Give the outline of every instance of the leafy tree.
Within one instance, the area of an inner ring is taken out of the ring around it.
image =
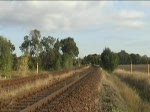
[[[118,58],[117,54],[113,53],[109,48],[105,48],[102,53],[101,55],[101,59],[103,68],[107,70],[109,72],[111,72],[117,67],[118,63]]]
[[[42,38],[41,43],[43,47],[44,51],[48,53],[49,51],[53,49],[56,41],[57,40],[53,37],[49,36],[47,37],[43,37],[43,40]]]
[[[32,29],[29,35],[30,36],[25,36],[24,38],[24,42],[22,43],[20,47],[21,51],[25,53],[25,52],[29,52],[31,56],[36,58],[37,62],[37,73],[38,71],[38,59],[39,55],[42,50],[42,45],[40,41],[41,37],[41,34],[39,30],[35,29],[33,31]]]
[[[56,70],[60,70],[62,67],[62,56],[60,52],[61,52],[61,44],[58,38],[56,42],[54,45],[55,59],[55,65],[54,69]]]
[[[145,64],[149,63],[149,56],[148,58],[145,54],[144,56],[141,56],[141,64]]]
[[[24,42],[21,44],[20,49],[21,51],[25,53],[26,52],[30,53],[31,40],[29,36],[26,35],[24,38]]]
[[[54,69],[54,68],[56,61],[56,52],[54,51],[54,47],[56,40],[54,37],[49,36],[47,37],[43,37],[42,41],[41,39],[41,43],[42,45],[44,50],[43,51],[42,53],[41,51],[40,57],[42,60],[42,62],[43,68],[47,70]]]
[[[62,45],[59,40],[58,38],[56,42],[54,45],[54,50],[59,53],[61,49],[60,49]]]
[[[12,53],[15,49],[14,45],[12,43],[2,36],[0,36],[0,69],[1,69],[4,76],[8,78],[9,77],[11,77],[10,73],[11,74],[13,62]]]
[[[61,40],[62,48],[61,48],[63,53],[65,54],[66,53],[73,56],[74,57],[78,56],[79,52],[78,47],[77,47],[75,42],[73,38],[69,37],[65,39],[63,39]]]
[[[78,47],[77,47],[75,42],[73,38],[69,37],[65,39],[63,39],[60,41],[61,45],[61,49],[63,53],[62,58],[62,67],[66,69],[67,68],[71,68],[73,66],[73,62],[74,58],[78,56],[79,52]]]
[[[125,65],[126,64],[130,64],[131,63],[131,59],[129,54],[124,51],[126,50],[122,50],[118,53],[119,63],[120,64]]]

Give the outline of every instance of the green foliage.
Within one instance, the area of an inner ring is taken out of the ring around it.
[[[41,43],[43,47],[45,52],[49,52],[52,48],[53,50],[56,40],[54,37],[49,36],[47,37],[43,37],[43,40],[42,38]]]
[[[59,56],[56,61],[55,64],[54,70],[55,68],[55,70],[59,70],[63,67],[61,65],[62,61],[61,56]]]
[[[13,70],[17,70],[18,64],[18,58],[16,54],[13,54],[12,57],[13,64],[12,67]]]
[[[42,50],[42,46],[40,42],[41,34],[39,30],[35,29],[33,30],[31,30],[30,35],[31,40],[30,40],[31,42],[30,46],[30,50],[31,56],[34,56],[38,58],[39,54]]]
[[[12,59],[12,53],[15,48],[13,44],[5,38],[1,36],[0,37],[0,69],[2,70],[2,74],[6,77],[9,78],[7,77],[11,77],[11,75],[9,74],[11,74],[13,62],[12,61],[13,57]]]
[[[31,40],[29,36],[26,35],[24,38],[24,42],[21,44],[20,49],[22,52],[30,52],[30,48],[29,50],[31,44]]]
[[[29,52],[31,57],[35,57],[36,58],[36,62],[38,65],[38,59],[39,61],[38,57],[39,59],[39,55],[42,50],[42,45],[40,41],[42,40],[40,40],[41,38],[41,34],[39,30],[35,29],[33,31],[32,29],[29,35],[30,36],[26,36],[24,37],[24,41],[21,45],[20,48],[23,53],[24,51],[24,55],[27,51],[28,54]],[[30,65],[33,65],[32,61],[31,63],[30,61]],[[32,66],[31,68],[33,68]]]
[[[101,64],[101,56],[96,54],[91,54],[89,55],[84,57],[83,62],[82,60],[82,64],[86,64],[99,65]]]
[[[39,30],[34,29],[33,31],[32,29],[29,35],[30,36],[26,36],[24,37],[24,41],[21,45],[20,48],[22,52],[29,52],[31,56],[36,57],[38,57],[40,52],[42,51],[42,46],[40,42],[41,34]]]
[[[27,53],[25,53],[25,55],[21,57],[20,58],[18,62],[18,74],[22,76],[26,76],[28,74],[29,70],[28,62],[29,60],[29,54]]]
[[[65,69],[71,68],[73,65],[73,61],[72,56],[66,53],[64,53],[62,57],[62,67]]]
[[[78,56],[79,52],[78,47],[77,47],[75,42],[73,38],[69,37],[65,39],[62,39],[60,43],[62,44],[62,52],[66,54],[66,53],[70,55],[71,56],[72,54],[73,57]]]
[[[36,67],[35,58],[37,58],[37,61],[41,63],[40,69],[41,68],[45,70],[58,70],[62,68],[69,68],[73,66],[73,61],[76,56],[78,56],[79,52],[78,47],[77,47],[75,42],[73,38],[69,37],[65,39],[60,40],[55,38],[51,36],[41,38],[41,34],[39,30],[34,29],[34,30],[31,31],[29,36],[25,36],[24,38],[24,42],[22,43],[20,47],[21,51],[25,53],[26,52],[30,53],[30,55],[28,63],[30,69],[34,69]]]
[[[121,50],[118,54],[117,52],[119,59],[119,64],[123,65],[130,64],[131,64],[132,61],[132,64],[145,64],[150,63],[150,58],[145,55],[143,56],[138,55],[140,54],[133,54],[135,53],[128,54],[125,50]]]
[[[61,49],[63,53],[62,58],[62,67],[65,69],[73,67],[73,61],[76,56],[78,56],[79,52],[78,47],[77,47],[75,42],[73,38],[69,37],[65,39],[62,39],[60,42]]]
[[[55,49],[55,45],[54,47],[55,59],[54,65],[54,69],[57,70],[63,69],[62,68],[62,56],[59,51],[60,50],[57,50],[61,48]],[[57,45],[59,44],[58,41],[54,44],[58,44]]]
[[[101,55],[102,67],[108,71],[109,72],[115,71],[114,70],[118,65],[118,58],[117,54],[113,53],[109,48],[105,48],[102,53]]]
[[[118,53],[119,63],[120,64],[127,64],[131,63],[131,60],[130,55],[123,50],[122,50]]]

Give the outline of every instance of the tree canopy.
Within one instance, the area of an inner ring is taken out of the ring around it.
[[[76,57],[78,56],[79,52],[79,51],[78,47],[77,47],[75,42],[73,38],[69,37],[65,39],[63,39],[59,42],[63,45],[61,45],[61,49],[63,53],[68,53],[66,54],[72,55]]]
[[[8,40],[2,36],[0,36],[0,70],[2,70],[2,75],[4,75],[6,77],[11,77],[11,72],[13,63],[12,59],[14,58],[12,56],[14,55],[12,54],[15,49],[14,45]]]
[[[113,53],[109,48],[105,48],[102,53],[101,56],[102,63],[102,67],[108,71],[111,72],[117,67],[118,63],[118,58],[117,54]]]

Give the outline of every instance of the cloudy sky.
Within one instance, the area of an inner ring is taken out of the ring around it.
[[[9,1],[5,2],[0,0],[0,35],[4,36],[10,40],[16,47],[16,52],[18,56],[21,55],[21,50],[20,52],[19,47],[23,41],[24,36],[29,34],[30,30],[37,29],[41,31],[42,36],[47,36],[49,35],[60,39],[68,37],[73,37],[75,40],[80,50],[79,56],[83,57],[86,55],[95,53],[100,54],[105,47],[110,47],[114,52],[118,52],[121,50],[125,50],[129,53],[138,53],[142,55],[146,54],[146,55],[150,56],[150,1],[141,2],[143,1],[123,1],[125,2],[113,1],[61,1],[58,2],[54,1],[25,1],[21,2],[17,1]]]

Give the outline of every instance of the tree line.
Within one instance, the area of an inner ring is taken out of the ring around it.
[[[24,36],[24,40],[19,47],[22,52],[22,56],[16,57],[18,56],[14,53],[15,47],[11,42],[11,41],[2,36],[0,36],[0,76],[11,77],[11,71],[13,70],[18,71],[18,74],[22,75],[26,75],[31,70],[43,70],[49,71],[54,70],[67,69],[73,67],[73,66],[90,64],[93,65],[98,65],[102,67],[108,71],[111,72],[116,68],[118,64],[123,64],[121,65],[130,64],[145,64],[150,63],[150,58],[145,55],[141,56],[138,54],[131,53],[131,54],[128,53],[124,50],[119,51],[121,52],[115,53],[108,48],[105,48],[101,54],[90,54],[82,59],[81,58],[77,58],[79,53],[79,50],[76,44],[76,43],[72,37],[68,37],[64,39],[61,39],[50,36],[45,37],[45,36],[42,37],[41,33],[39,30],[35,29],[30,31],[28,35]]]
[[[30,31],[29,35],[24,36],[24,40],[19,47],[22,52],[22,55],[18,57],[17,56],[13,51],[15,50],[15,46],[8,40],[5,37],[1,36],[0,37],[0,69],[1,73],[0,75],[2,75],[9,78],[12,70],[17,70],[19,74],[24,75],[22,74],[27,74],[29,70],[36,70],[37,66],[39,69],[40,70],[52,70],[67,69],[72,67],[78,65],[77,56],[78,58],[79,50],[73,38],[72,37],[68,37],[64,39],[61,39],[50,36],[44,37],[43,38],[40,31],[36,29]]]
[[[98,65],[102,67],[108,71],[111,72],[116,68],[117,68],[118,65],[127,65],[132,63],[133,64],[150,64],[150,58],[147,56],[146,55],[142,56],[138,54],[131,53],[131,54],[128,53],[124,50],[119,51],[121,52],[116,53],[112,52],[109,48],[105,48],[101,54],[89,54],[89,55],[84,57],[81,62],[83,64],[85,64]]]

